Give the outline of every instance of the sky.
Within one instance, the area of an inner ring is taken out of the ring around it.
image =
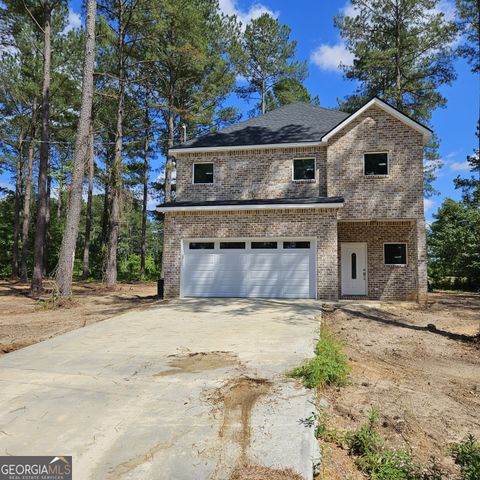
[[[309,75],[305,84],[312,96],[319,95],[321,106],[336,108],[338,100],[353,92],[355,83],[343,79],[339,64],[348,64],[352,59],[333,24],[333,16],[341,12],[348,13],[351,6],[347,0],[330,0],[326,1],[312,0],[219,0],[221,10],[227,14],[235,14],[245,24],[266,11],[291,27],[291,38],[297,41],[297,59],[307,61]],[[449,86],[442,87],[441,92],[447,99],[447,106],[434,112],[431,123],[433,129],[440,139],[440,155],[445,165],[438,172],[434,187],[439,191],[439,195],[425,200],[425,211],[427,220],[431,220],[433,215],[446,197],[460,199],[461,193],[453,187],[453,179],[459,175],[464,176],[469,175],[466,158],[473,150],[478,141],[475,135],[476,122],[479,116],[479,77],[474,75],[465,61],[459,58],[454,63],[458,78]],[[68,28],[78,28],[82,25],[81,0],[70,0],[70,7]],[[454,0],[440,0],[439,8],[449,20],[454,18]],[[228,104],[236,106],[245,115],[252,107],[232,94],[228,99]],[[11,184],[11,179],[4,174],[0,179],[0,184]]]

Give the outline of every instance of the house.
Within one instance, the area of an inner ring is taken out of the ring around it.
[[[352,115],[299,102],[284,106],[268,113],[176,146],[169,151],[176,161],[176,201],[159,206],[158,210],[165,213],[164,236],[164,297],[266,297],[336,299],[341,298],[391,299],[424,301],[426,294],[426,248],[423,197],[423,148],[432,131],[375,97]]]

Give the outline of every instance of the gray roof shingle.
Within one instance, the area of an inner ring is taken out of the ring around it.
[[[347,118],[350,114],[340,111],[319,107],[303,102],[296,102],[281,107],[265,114],[205,135],[175,146],[174,149],[183,149],[203,147],[218,147],[233,146],[312,142],[320,141],[323,135]]]

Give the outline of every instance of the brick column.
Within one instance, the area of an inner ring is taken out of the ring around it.
[[[337,218],[331,218],[321,221],[323,222],[321,235],[317,236],[317,298],[320,300],[338,300],[338,247],[337,222]]]
[[[417,261],[417,267],[418,271],[417,280],[417,299],[420,304],[425,305],[427,301],[427,264],[426,241],[426,230],[424,217],[417,219],[416,224]]]

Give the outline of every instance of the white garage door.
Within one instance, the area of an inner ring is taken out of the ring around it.
[[[286,298],[315,298],[315,247],[313,239],[235,239],[197,240],[184,240],[181,277],[183,297],[263,297]]]

